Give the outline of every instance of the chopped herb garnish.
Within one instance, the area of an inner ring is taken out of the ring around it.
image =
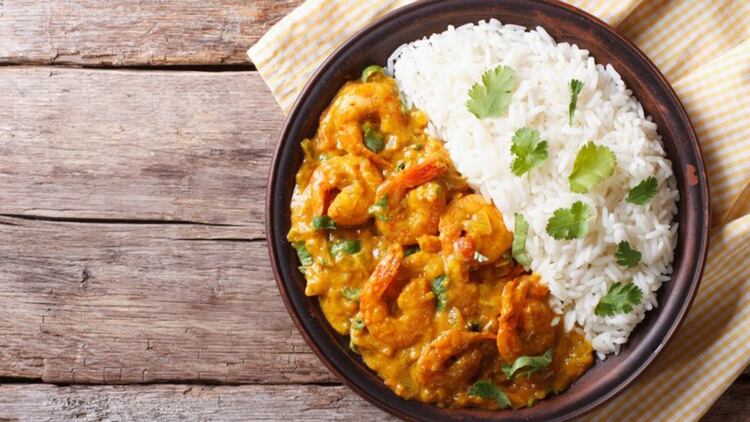
[[[381,73],[383,72],[383,68],[381,66],[377,65],[370,65],[363,70],[361,77],[361,81],[364,83],[368,81],[370,77],[376,73]]]
[[[549,348],[543,355],[537,356],[522,356],[517,358],[512,365],[502,364],[501,368],[507,379],[512,379],[515,375],[524,376],[527,378],[543,369],[547,368],[551,364],[553,356],[553,349]],[[520,369],[525,369],[522,371],[517,373]]]
[[[397,172],[402,171],[406,168],[406,163],[402,161],[398,162],[396,169]]]
[[[473,332],[477,332],[481,331],[482,327],[480,323],[478,322],[471,321],[467,323],[467,328],[468,330]]]
[[[389,219],[387,214],[388,204],[388,195],[382,197],[372,205],[368,209],[368,213],[376,218],[381,221],[388,221]]]
[[[627,202],[639,205],[645,205],[656,195],[658,184],[656,177],[650,176],[642,181],[630,190],[626,199]]]
[[[303,266],[308,266],[313,264],[313,258],[307,249],[304,242],[295,242],[294,246],[297,252],[298,257],[300,262]]]
[[[639,287],[632,283],[624,284],[616,281],[609,289],[606,295],[601,298],[595,309],[594,313],[598,316],[607,317],[622,313],[623,314],[631,312],[634,306],[640,304],[643,294]]]
[[[512,252],[512,257],[521,265],[528,268],[531,263],[531,259],[525,248],[528,230],[529,226],[523,215],[519,213],[515,213],[514,216],[515,221],[514,226],[514,231],[511,250]]]
[[[333,220],[329,216],[325,215],[321,215],[319,216],[315,216],[312,221],[313,223],[313,227],[317,230],[330,229],[332,230],[337,228]]]
[[[571,95],[569,107],[569,125],[572,126],[574,114],[576,110],[577,104],[577,98],[581,91],[584,84],[582,81],[573,78],[570,82],[570,87]]]
[[[434,279],[431,284],[431,290],[436,300],[436,311],[442,311],[446,308],[447,304],[447,282],[448,280],[446,275],[441,275]]]
[[[385,138],[383,134],[374,128],[372,126],[369,122],[365,122],[362,126],[363,137],[365,146],[370,150],[376,153],[382,151],[385,146]]]
[[[420,251],[420,247],[417,245],[409,247],[408,248],[404,250],[404,257],[407,257],[416,253]]]
[[[487,400],[494,400],[498,405],[500,409],[508,408],[511,404],[509,399],[502,389],[500,387],[496,386],[490,381],[484,380],[480,380],[468,388],[468,396],[477,397]]]
[[[512,139],[511,152],[515,157],[511,164],[511,170],[516,176],[520,176],[529,171],[534,167],[541,165],[548,157],[548,145],[547,141],[540,141],[540,135],[538,130],[524,127],[517,130]]]
[[[411,145],[411,148],[415,150],[415,151],[419,151],[423,149],[424,147],[424,145],[420,143],[415,144]]]
[[[625,267],[632,268],[638,266],[642,256],[640,252],[632,248],[628,241],[623,241],[618,244],[618,249],[615,255],[617,264]]]
[[[475,250],[473,257],[475,262],[476,261],[478,263],[484,263],[490,260],[489,259],[489,258],[482,254],[476,251]]]
[[[498,66],[484,72],[482,76],[482,83],[476,82],[469,91],[469,98],[465,105],[471,113],[480,119],[491,117],[498,117],[506,113],[511,101],[512,92],[515,88],[516,82],[515,72],[510,66]]]
[[[607,146],[597,146],[591,140],[579,150],[574,163],[573,170],[569,177],[570,190],[577,193],[587,193],[597,184],[614,173],[616,162],[616,158],[613,152]]]
[[[334,257],[338,257],[345,253],[350,255],[358,253],[361,249],[361,245],[359,240],[355,239],[353,240],[343,240],[334,242],[330,248],[330,252]]]
[[[357,288],[346,287],[341,290],[341,295],[348,300],[354,302],[359,302],[360,290],[361,289]]]
[[[575,201],[570,208],[562,208],[555,210],[546,227],[546,231],[549,235],[558,240],[569,240],[583,238],[588,232],[588,225],[587,221],[591,210],[588,205],[580,201]]]
[[[364,322],[360,317],[356,317],[351,320],[351,329],[357,331],[362,330],[365,326]]]

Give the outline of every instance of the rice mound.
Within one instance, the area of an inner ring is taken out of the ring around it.
[[[473,188],[492,201],[501,211],[508,227],[514,228],[514,213],[523,213],[529,225],[526,249],[532,260],[531,269],[542,276],[551,291],[551,305],[569,331],[577,322],[602,360],[608,353],[618,353],[633,329],[657,303],[656,292],[664,281],[669,281],[677,235],[677,223],[673,221],[679,194],[675,187],[671,163],[666,157],[656,126],[613,68],[596,63],[587,51],[566,43],[556,43],[541,26],[533,30],[492,20],[461,26],[399,47],[388,60],[388,72],[396,78],[406,102],[428,113],[431,134],[443,139],[456,166]],[[470,88],[481,79],[483,72],[499,65],[509,65],[515,70],[517,83],[507,115],[479,120],[465,106]],[[572,193],[567,181],[579,148],[591,140],[614,151],[617,162],[614,174],[597,185],[587,194]],[[549,158],[540,166],[518,178],[510,170],[512,158],[510,147],[513,133],[522,126],[538,129],[542,139],[548,141]],[[592,208],[588,235],[582,239],[559,242],[546,233],[546,223],[556,208],[568,207],[579,199]],[[643,300],[632,312],[608,317],[596,317],[594,309],[613,283],[631,280],[644,292]],[[644,207],[623,201],[630,189],[651,175],[660,182],[656,196]],[[615,253],[620,241],[627,241],[642,254],[641,264],[632,270],[616,264]],[[584,82],[572,126],[568,126],[569,81],[574,78]]]

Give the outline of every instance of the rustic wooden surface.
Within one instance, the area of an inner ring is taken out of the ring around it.
[[[203,0],[199,1],[115,0],[0,0],[0,64],[68,64],[94,66],[108,65],[123,66],[239,64],[249,64],[245,51],[276,22],[300,4],[303,0]]]
[[[115,0],[0,0],[0,65],[0,92],[4,101],[0,113],[0,420],[122,420],[197,419],[381,420],[389,418],[339,384],[311,352],[294,327],[277,293],[268,262],[263,225],[263,199],[269,162],[283,118],[270,93],[243,53],[273,23],[302,1],[244,1],[218,0],[199,2]],[[714,406],[704,420],[730,422],[749,419],[750,374],[747,370]]]

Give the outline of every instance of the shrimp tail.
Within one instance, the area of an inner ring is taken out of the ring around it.
[[[386,253],[378,263],[365,286],[360,299],[360,308],[362,311],[363,318],[366,324],[374,320],[375,314],[374,310],[378,307],[374,305],[381,300],[381,298],[396,276],[403,260],[403,248],[399,245],[393,245]]]

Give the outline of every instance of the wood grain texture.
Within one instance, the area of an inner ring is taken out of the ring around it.
[[[107,421],[246,421],[251,420],[288,421],[396,421],[383,412],[367,403],[343,386],[232,386],[166,385],[136,386],[64,387],[37,384],[33,385],[0,385],[0,420],[41,421],[75,420],[84,422]]]
[[[65,64],[95,66],[107,65],[124,66],[163,65],[204,65],[249,63],[245,51],[276,22],[300,4],[303,0],[215,0],[193,1],[91,0],[1,0],[0,5],[0,64]]]
[[[139,383],[173,381],[199,381],[229,383],[266,383],[329,382],[335,380],[305,344],[284,308],[270,271],[265,241],[237,241],[247,236],[247,228],[168,224],[103,224],[48,222],[0,217],[0,310],[0,376],[34,378],[57,383]]]
[[[81,69],[0,67],[0,93],[13,100],[0,108],[0,183],[3,199],[0,203],[0,213],[69,218],[187,221],[211,224],[231,224],[249,228],[247,235],[254,238],[263,236],[263,200],[270,158],[284,117],[257,72],[155,72]]]
[[[292,386],[272,385],[224,386],[176,385],[61,387],[41,384],[15,385],[0,385],[0,420],[37,421],[78,420],[86,422],[132,420],[220,420],[225,421],[270,420],[315,421],[324,420],[349,421],[354,420],[377,421],[396,421],[343,386],[296,385]],[[703,418],[702,422],[746,422],[750,413],[750,402],[746,399],[750,394],[750,382],[734,383]]]

